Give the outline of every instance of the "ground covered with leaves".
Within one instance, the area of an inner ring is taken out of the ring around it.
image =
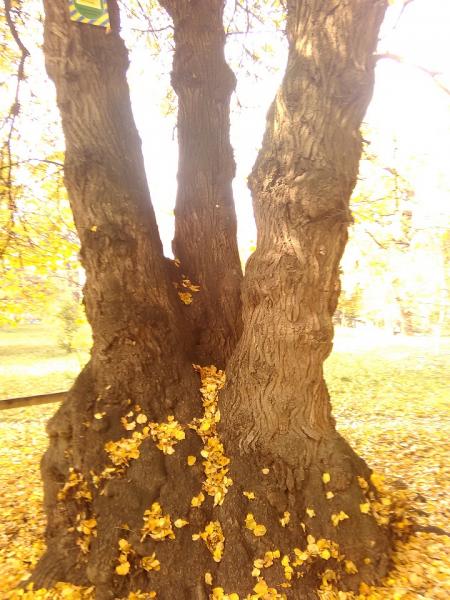
[[[389,337],[375,331],[337,331],[335,352],[327,362],[326,373],[339,429],[384,480],[385,486],[403,500],[405,533],[397,542],[391,572],[381,588],[362,587],[360,598],[404,600],[421,599],[445,599],[450,597],[450,579],[449,494],[450,456],[448,394],[450,379],[450,341],[438,345],[430,338]],[[14,591],[18,583],[28,576],[43,550],[44,515],[42,509],[42,493],[39,475],[39,460],[46,446],[45,423],[56,409],[56,404],[0,412],[0,431],[2,442],[0,450],[0,599],[11,600],[19,598],[93,598],[93,589],[81,590],[63,584],[50,591]],[[44,372],[36,371],[31,391],[28,370],[39,359],[38,340],[30,337],[30,349],[23,337],[15,344],[1,344],[6,339],[0,335],[0,347],[5,373],[0,372],[0,398],[31,393],[59,391],[62,383],[72,378],[77,369],[72,357],[65,358],[47,343],[41,359],[46,361]],[[320,593],[323,600],[346,600],[351,595],[324,590]],[[17,339],[10,332],[6,337],[8,342]],[[135,600],[153,595],[134,595]]]

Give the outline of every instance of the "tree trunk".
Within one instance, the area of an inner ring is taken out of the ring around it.
[[[182,328],[178,315],[179,301],[169,280],[145,176],[139,137],[133,120],[126,77],[128,54],[119,35],[119,18],[116,0],[108,0],[113,31],[69,21],[68,0],[45,0],[45,39],[44,48],[48,73],[55,83],[66,143],[65,181],[81,245],[81,255],[87,278],[84,293],[87,316],[92,327],[94,340],[91,358],[48,428],[50,444],[41,464],[48,524],[46,535],[48,549],[32,577],[37,585],[48,586],[59,580],[96,585],[98,597],[119,598],[122,590],[148,583],[145,569],[134,569],[130,576],[116,574],[119,538],[131,539],[136,547],[136,561],[152,551],[152,544],[139,541],[144,511],[163,495],[163,510],[184,515],[190,501],[180,498],[178,486],[195,496],[201,486],[200,473],[186,470],[186,456],[197,452],[201,444],[195,433],[187,431],[183,448],[173,457],[157,448],[147,427],[149,422],[165,422],[174,435],[182,436],[176,422],[186,423],[201,412],[197,380],[181,346]],[[162,563],[166,552],[181,562],[180,545],[158,554]],[[171,573],[173,584],[183,587],[185,580]]]
[[[322,365],[331,351],[333,334],[332,318],[339,295],[339,264],[347,239],[347,228],[351,220],[349,201],[356,180],[361,149],[359,128],[372,94],[374,74],[373,54],[386,3],[378,0],[353,0],[344,3],[314,0],[288,0],[289,57],[285,77],[270,110],[262,147],[250,178],[258,235],[257,249],[248,262],[243,289],[243,334],[227,369],[228,382],[221,403],[222,422],[221,427],[225,447],[232,460],[233,485],[226,507],[225,538],[242,558],[237,569],[232,555],[225,553],[218,578],[235,584],[233,590],[249,589],[252,560],[274,546],[294,562],[293,548],[308,549],[308,536],[337,543],[345,559],[329,560],[329,556],[296,562],[300,579],[292,578],[292,597],[301,598],[317,585],[317,576],[328,567],[335,570],[343,587],[378,581],[386,572],[390,533],[382,518],[374,518],[377,509],[376,492],[369,480],[371,471],[336,431]],[[242,540],[242,524],[246,511],[268,530],[260,539],[249,532]],[[267,581],[274,586],[280,581],[280,570],[267,570]],[[242,494],[245,490],[254,492],[257,499],[249,503]],[[291,519],[284,529],[278,521],[286,511]]]
[[[225,36],[223,25],[224,0],[160,0],[173,19],[175,46],[172,77],[172,84],[178,96],[178,131],[179,153],[178,188],[175,212],[175,237],[173,241],[174,254],[181,262],[180,270],[191,282],[200,286],[200,292],[193,294],[193,302],[185,309],[193,325],[192,339],[195,359],[202,364],[215,364],[223,369],[242,331],[240,291],[242,276],[236,236],[236,218],[231,184],[235,174],[235,164],[229,136],[230,124],[230,97],[235,87],[235,77],[226,62],[224,54]]]
[[[55,82],[66,142],[66,184],[82,246],[82,257],[87,275],[85,302],[94,337],[92,357],[49,427],[50,445],[42,464],[48,522],[48,550],[35,571],[34,582],[48,586],[58,580],[96,585],[96,598],[120,598],[132,590],[156,590],[159,600],[207,600],[212,585],[245,596],[254,590],[257,598],[312,598],[319,584],[327,590],[336,576],[348,588],[383,576],[389,547],[388,530],[376,521],[384,518],[366,465],[336,432],[321,366],[331,349],[333,315],[339,290],[338,264],[346,242],[349,197],[356,178],[360,149],[359,126],[373,89],[373,52],[385,4],[374,0],[288,2],[289,61],[286,76],[269,115],[268,128],[251,180],[259,235],[258,248],[249,263],[244,296],[244,332],[231,361],[229,384],[223,399],[223,436],[232,461],[234,484],[228,478],[228,463],[216,431],[216,396],[221,374],[202,369],[204,418],[197,420],[196,382],[180,342],[183,335],[175,292],[166,270],[146,182],[139,139],[133,122],[126,79],[127,54],[119,35],[116,0],[109,0],[113,32],[69,21],[67,0],[46,0],[45,49],[48,72]],[[229,250],[231,200],[217,163],[198,162],[198,177],[203,183],[189,199],[195,219],[191,222],[192,249],[180,251],[182,272],[204,287],[205,298],[214,293],[205,257],[216,263],[221,295],[234,291],[219,302],[236,303],[236,278]],[[194,156],[219,156],[208,144],[216,144],[212,121],[198,120],[216,106],[205,101],[204,110],[185,109],[186,120],[179,135],[192,150],[180,163],[180,175]],[[210,5],[191,1],[188,12],[174,14],[174,23],[192,18],[198,27],[193,43],[207,31],[211,54],[223,56],[223,45],[215,46],[211,38],[223,35]],[[213,332],[210,308],[202,308],[209,332],[200,343],[207,356],[213,339],[229,352],[232,346],[225,327],[218,322]],[[192,80],[216,77],[213,66],[183,43],[179,60],[193,60]],[[228,198],[226,213],[210,211],[210,227],[219,229],[216,246],[200,227],[214,194]],[[221,128],[229,113],[217,88],[218,99]],[[183,103],[192,108],[197,91],[192,81]],[[176,213],[188,222],[187,194]],[[229,144],[222,138],[225,165],[231,166]],[[178,236],[181,249],[189,247],[187,232]],[[189,260],[197,267],[185,274],[183,262]],[[266,593],[266,583],[278,591]]]

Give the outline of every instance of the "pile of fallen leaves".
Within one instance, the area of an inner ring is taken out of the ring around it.
[[[398,348],[395,352],[335,353],[327,365],[327,376],[339,429],[377,472],[384,476],[386,484],[394,493],[403,497],[406,509],[405,518],[414,520],[415,528],[412,536],[398,541],[393,559],[393,568],[382,588],[363,587],[359,596],[332,591],[320,591],[322,600],[344,600],[352,598],[407,600],[443,600],[450,597],[450,539],[448,535],[450,516],[448,483],[450,474],[449,450],[448,379],[445,357],[427,356]],[[42,506],[42,492],[39,474],[39,461],[46,447],[45,423],[55,410],[55,405],[5,411],[1,413],[0,483],[2,492],[0,500],[0,599],[36,598],[55,599],[63,598],[78,599],[93,598],[93,588],[81,589],[61,583],[50,591],[13,591],[19,582],[29,576],[44,549],[43,534],[45,521]],[[154,593],[131,593],[128,600],[141,600],[154,597]]]

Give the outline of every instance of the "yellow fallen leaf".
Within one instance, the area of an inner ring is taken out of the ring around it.
[[[326,472],[322,474],[322,480],[324,484],[326,484],[330,482],[331,478],[330,474],[327,472]]]
[[[117,566],[116,565],[115,572],[119,575],[124,576],[128,574],[130,570],[130,563],[127,561],[126,561]]]
[[[205,498],[204,494],[201,491],[199,494],[191,499],[191,506],[194,507],[198,507],[204,502]]]
[[[348,574],[355,574],[359,571],[358,570],[354,562],[350,560],[345,560],[345,569]]]
[[[253,530],[253,534],[257,537],[260,537],[265,535],[267,530],[265,526],[261,524],[257,524]]]
[[[254,586],[253,591],[257,594],[264,596],[268,591],[268,586],[266,582],[263,579],[260,581]]]
[[[280,518],[280,522],[282,526],[283,527],[284,527],[289,523],[290,519],[290,512],[286,511],[285,511],[282,518]]]
[[[181,528],[189,524],[190,523],[186,520],[180,518],[174,521],[174,526],[177,528]]]
[[[148,572],[153,570],[158,571],[160,570],[160,563],[158,559],[156,558],[156,554],[152,552],[152,556],[148,556],[142,557],[141,562],[141,566]]]
[[[349,517],[345,512],[341,511],[339,513],[331,515],[331,520],[334,526],[336,526],[342,521],[349,518]]]
[[[122,538],[118,541],[119,549],[125,552],[126,552],[130,551],[131,547],[131,544],[126,540]]]
[[[187,458],[187,462],[188,466],[193,466],[196,462],[196,457],[192,455],[189,455]]]

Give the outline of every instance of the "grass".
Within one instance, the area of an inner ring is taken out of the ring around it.
[[[41,394],[67,390],[88,358],[87,352],[82,350],[68,354],[58,346],[58,332],[51,328],[41,325],[0,330],[0,401],[7,398]]]
[[[450,595],[450,537],[427,530],[430,526],[448,530],[449,521],[450,443],[449,439],[450,340],[436,340],[424,337],[410,338],[386,335],[380,331],[358,330],[337,330],[334,352],[326,362],[325,371],[338,428],[370,465],[384,476],[391,489],[406,490],[409,513],[425,531],[417,532],[411,537],[398,543],[393,558],[393,569],[384,586],[371,591],[367,598],[401,600],[446,600]],[[43,534],[45,523],[42,507],[42,492],[39,474],[39,461],[46,446],[45,424],[58,406],[49,405],[0,411],[0,489],[0,600],[22,597],[11,591],[29,572],[44,549]],[[58,348],[56,335],[42,326],[0,331],[0,400],[4,398],[66,390],[87,358],[87,352],[67,354]],[[90,598],[89,594],[64,588],[60,594],[53,592],[45,598]]]

